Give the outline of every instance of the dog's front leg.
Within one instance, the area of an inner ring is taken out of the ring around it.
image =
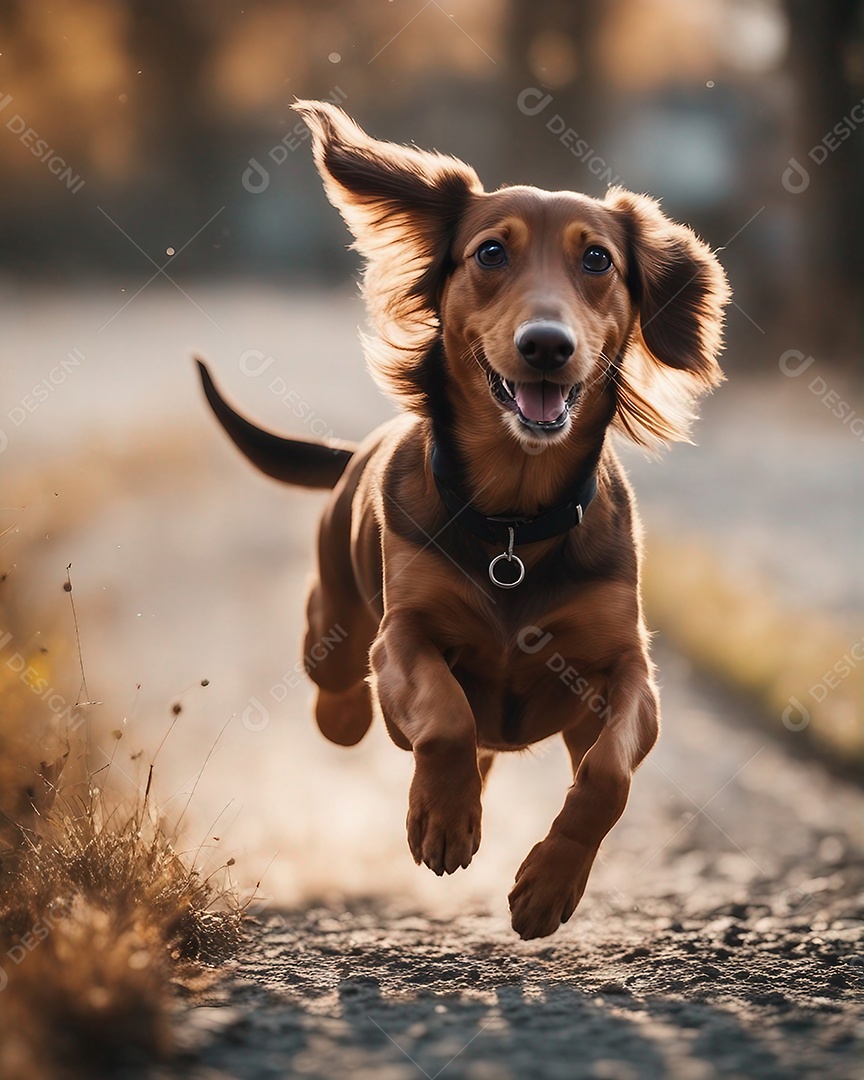
[[[513,928],[524,940],[550,935],[572,915],[583,894],[593,862],[601,842],[623,812],[628,798],[632,773],[653,746],[659,730],[657,694],[644,657],[620,662],[610,671],[606,680],[608,716],[602,731],[581,762],[563,807],[545,839],[533,848],[518,870],[509,898]]]
[[[392,735],[401,734],[414,753],[415,771],[410,791],[407,824],[409,846],[414,859],[441,875],[469,865],[481,841],[481,776],[478,768],[475,719],[465,695],[440,651],[417,624],[415,616],[387,614],[370,654],[381,709]]]

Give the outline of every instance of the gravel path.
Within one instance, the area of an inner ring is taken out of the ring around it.
[[[453,1080],[509,1080],[595,1077],[607,1080],[812,1077],[848,1080],[864,1075],[864,863],[861,858],[864,800],[860,792],[830,781],[818,767],[793,762],[746,728],[746,717],[692,677],[681,660],[664,655],[666,732],[657,752],[644,766],[625,817],[610,837],[582,907],[556,937],[534,944],[519,943],[501,917],[480,911],[443,918],[381,898],[268,913],[250,930],[248,952],[201,1000],[182,1031],[194,1077],[274,1078],[291,1077],[408,1080],[442,1075]]]

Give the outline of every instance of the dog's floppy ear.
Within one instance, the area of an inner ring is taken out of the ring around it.
[[[725,273],[715,256],[690,228],[667,219],[655,199],[612,188],[605,201],[622,223],[627,240],[627,286],[637,314],[633,337],[619,373],[619,404],[616,422],[632,439],[643,445],[686,439],[697,399],[724,379],[716,358],[722,348],[723,311],[730,295]]]
[[[453,235],[471,197],[484,191],[473,169],[455,158],[375,140],[368,136],[341,110],[325,102],[297,101],[294,106],[311,129],[315,160],[330,201],[338,208],[355,238],[354,246],[366,259],[363,290],[368,312],[378,339],[366,340],[368,360],[386,388],[416,406],[423,400],[422,360],[437,333],[440,294],[451,267],[450,250]]]

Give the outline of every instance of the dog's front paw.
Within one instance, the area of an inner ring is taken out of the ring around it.
[[[449,874],[468,866],[479,847],[481,836],[481,807],[479,797],[442,801],[431,795],[412,790],[407,821],[408,843],[415,862],[429,867],[436,875]]]
[[[532,849],[517,872],[515,883],[509,895],[512,928],[525,940],[551,935],[572,916],[583,894],[596,852],[563,837],[551,835]]]

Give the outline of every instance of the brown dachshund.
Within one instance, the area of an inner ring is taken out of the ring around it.
[[[415,756],[406,827],[412,856],[440,875],[468,866],[481,841],[481,786],[496,752],[518,750],[560,732],[571,757],[574,781],[548,834],[524,859],[509,898],[513,927],[525,940],[551,934],[575,912],[600,844],[624,810],[633,773],[658,735],[658,698],[640,601],[640,529],[630,488],[607,435],[614,428],[643,446],[685,439],[696,399],[723,378],[716,362],[728,289],[723,271],[710,250],[687,227],[671,222],[648,197],[612,188],[603,200],[518,186],[486,193],[473,170],[457,159],[373,140],[331,104],[300,102],[295,106],[312,130],[315,158],[330,200],[340,210],[366,260],[364,292],[375,337],[364,341],[369,363],[381,386],[408,406],[405,414],[379,428],[354,450],[279,438],[250,424],[226,405],[201,364],[207,399],[233,441],[265,473],[292,484],[335,489],[319,528],[319,577],[309,595],[306,655],[338,625],[345,639],[307,669],[318,688],[317,721],[326,738],[344,746],[356,744],[370,727],[376,697],[392,740]]]

